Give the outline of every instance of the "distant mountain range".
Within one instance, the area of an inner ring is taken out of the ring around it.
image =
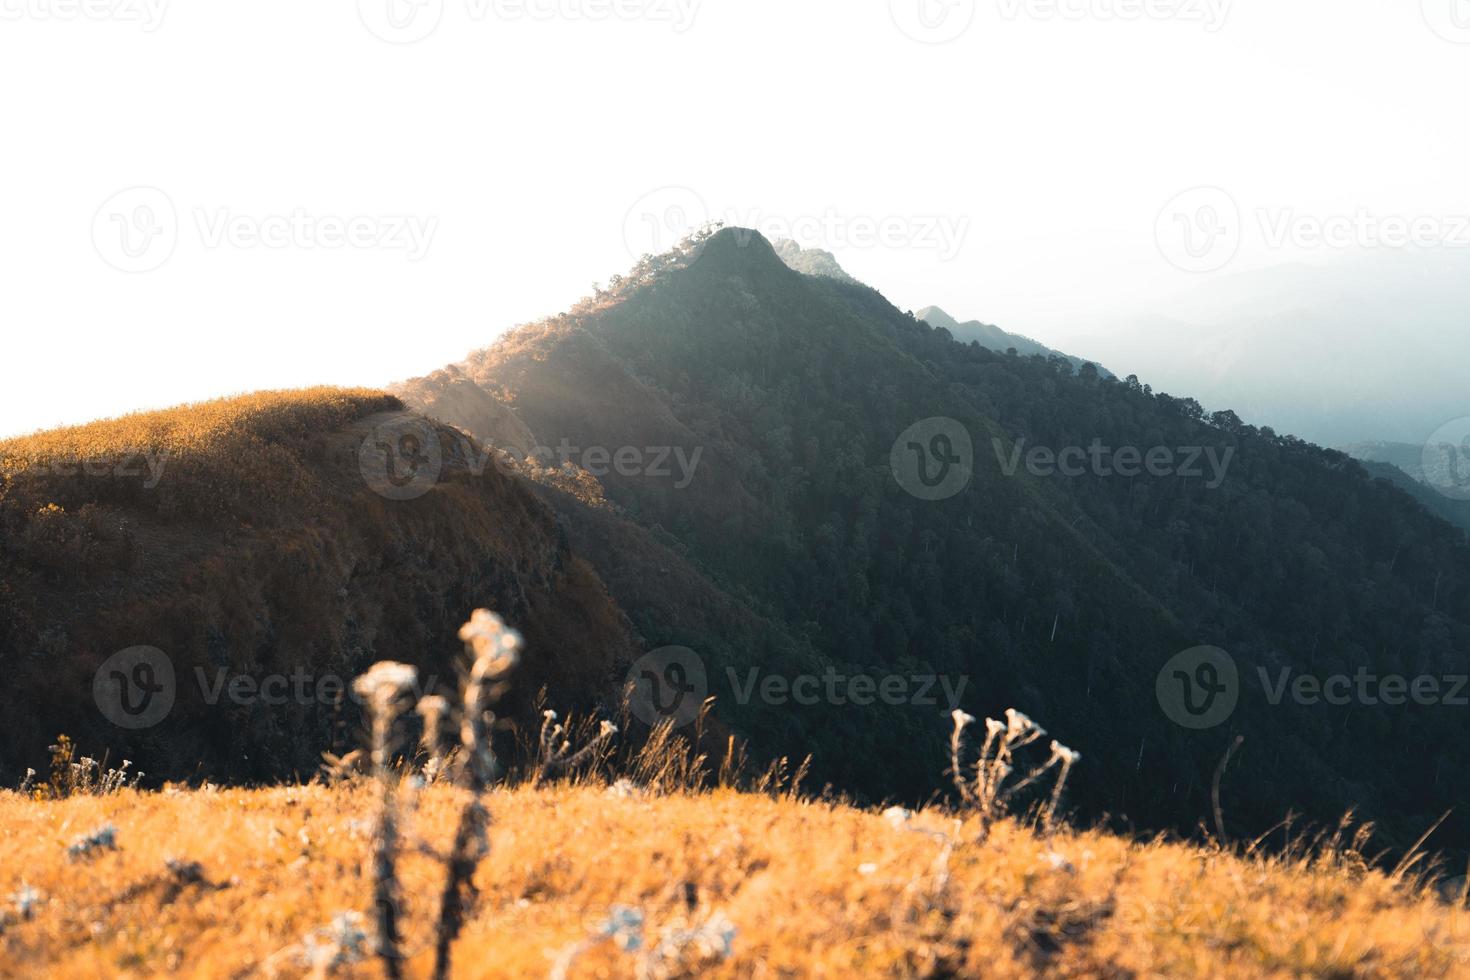
[[[1008,333],[995,326],[976,321],[961,323],[935,305],[916,312],[916,317],[934,327],[945,329],[960,343],[974,343],[1002,354],[1013,348],[1019,356],[1066,357],[1078,371],[1088,362],[1081,358],[1063,354],[1022,335]],[[862,284],[845,271],[831,252],[813,248],[804,248],[790,239],[776,239],[771,244],[776,254],[788,267],[803,274],[826,277],[853,284]],[[1111,376],[1110,372],[1094,363],[1103,376]]]
[[[1230,408],[1249,422],[1329,446],[1378,441],[1422,445],[1442,424],[1470,414],[1465,368],[1470,349],[1470,250],[1446,248],[1425,251],[1381,250],[1320,265],[1297,263],[1225,276],[1172,298],[1150,313],[1099,325],[1095,331],[1068,338],[1122,374],[1134,374],[1160,392],[1187,393],[1213,409]]]
[[[1470,534],[1470,502],[1443,493],[1435,487],[1455,486],[1454,480],[1444,471],[1426,475],[1424,470],[1425,446],[1385,442],[1353,444],[1343,450],[1360,461],[1371,474],[1390,481],[1415,497],[1426,509]],[[1444,458],[1442,454],[1429,453],[1430,460],[1442,463]]]
[[[916,312],[917,318],[935,327],[947,330],[960,343],[975,342],[988,349],[1002,353],[1013,349],[1021,356],[1064,357],[1072,363],[1075,370],[1080,371],[1084,364],[1091,363],[1105,376],[1113,376],[1110,372],[1095,363],[1051,349],[1025,336],[1010,333],[995,326],[975,320],[961,323],[938,307],[930,306]]]

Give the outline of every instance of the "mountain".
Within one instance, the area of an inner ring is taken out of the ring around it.
[[[130,759],[153,779],[268,780],[315,772],[323,750],[355,747],[357,718],[343,686],[369,665],[384,658],[416,664],[428,687],[457,688],[458,630],[468,610],[488,605],[512,617],[527,635],[528,655],[507,715],[535,718],[532,698],[543,685],[560,706],[591,705],[614,689],[633,652],[630,629],[591,567],[570,550],[553,512],[463,434],[407,413],[399,399],[379,392],[317,389],[261,394],[148,413],[0,442],[0,660],[8,682],[0,689],[0,784],[15,785],[28,766],[45,772],[46,746],[64,732],[86,753]]]
[[[450,366],[425,377],[390,386],[388,390],[424,414],[469,432],[479,433],[484,446],[513,451],[523,456],[531,454],[537,445],[534,435],[509,405]]]
[[[1424,466],[1426,456],[1425,447],[1386,442],[1354,444],[1343,448],[1345,452],[1359,460],[1371,475],[1388,480],[1403,489],[1421,503],[1426,509],[1465,531],[1470,532],[1470,500],[1460,499],[1460,494],[1448,495],[1437,488],[1457,487],[1458,472],[1452,473],[1441,466],[1426,477]],[[1447,452],[1428,454],[1431,462],[1445,463]],[[1454,452],[1454,447],[1447,447],[1448,452]]]
[[[1090,748],[1073,796],[1082,812],[1189,830],[1211,809],[1210,779],[1236,734],[1246,739],[1221,792],[1228,819],[1241,832],[1266,830],[1292,809],[1329,823],[1351,808],[1380,822],[1392,843],[1407,845],[1446,809],[1458,808],[1435,839],[1470,844],[1461,716],[1446,704],[1335,708],[1282,689],[1282,677],[1463,675],[1470,643],[1470,545],[1398,487],[1372,477],[1348,457],[1137,384],[962,343],[855,282],[795,273],[758,233],[728,228],[643,262],[614,289],[470,355],[456,370],[506,402],[543,445],[566,447],[553,472],[569,485],[537,491],[559,514],[573,551],[588,558],[647,649],[677,644],[696,651],[719,718],[770,752],[813,757],[813,778],[873,797],[920,796],[936,789],[933,727],[951,704],[914,695],[950,689],[971,714],[993,716],[1011,705],[1050,722],[1061,741]],[[1215,727],[1196,730],[1172,722],[1164,698],[1175,657],[1205,645],[1228,650],[1239,704]],[[855,678],[893,682],[892,697],[847,697]],[[805,677],[821,683],[815,703],[794,702],[786,685]],[[1084,465],[1064,476],[1046,459],[1070,446]],[[1175,464],[1143,476],[1136,461],[1156,450]]]
[[[533,722],[538,691],[559,707],[615,711],[631,672],[667,711],[715,697],[708,733],[738,735],[761,760],[812,758],[809,779],[867,799],[921,800],[944,787],[945,749],[933,736],[954,707],[988,718],[1013,707],[1045,721],[1062,743],[1085,748],[1067,795],[1082,816],[1187,833],[1215,809],[1211,786],[1223,754],[1242,736],[1219,798],[1230,834],[1263,834],[1291,811],[1331,824],[1350,808],[1379,823],[1387,844],[1405,848],[1448,809],[1435,846],[1470,846],[1462,714],[1454,707],[1470,644],[1470,542],[1401,489],[1349,458],[1180,398],[1051,359],[1003,355],[914,318],[862,283],[794,272],[758,233],[732,229],[698,235],[560,315],[516,329],[464,361],[387,393],[329,390],[255,395],[0,442],[0,660],[7,673],[0,765],[13,776],[59,734],[122,753],[155,775],[263,779],[310,769],[321,749],[342,745],[356,715],[340,697],[262,701],[261,677],[350,677],[374,659],[397,658],[444,678],[454,669],[454,631],[468,608],[491,606],[525,629],[529,646],[506,715],[513,728]],[[161,652],[176,676],[177,704],[155,727],[128,727],[151,706],[165,667],[140,646]],[[1311,693],[1338,678],[1383,684],[1384,697],[1329,704]],[[1434,680],[1438,699],[1388,700],[1393,677]]]
[[[1020,356],[1066,357],[1079,372],[1086,361],[1053,350],[1027,337],[1006,332],[995,326],[974,321],[961,324],[938,307],[931,306],[917,312],[917,318],[935,327],[947,330],[961,343],[975,342],[986,348],[1002,353],[1014,348]],[[821,276],[856,285],[863,285],[845,272],[831,252],[813,248],[803,249],[795,240],[777,239],[769,243],[782,262],[794,271],[807,275]],[[733,233],[743,236],[750,233],[734,228]],[[1099,367],[1099,371],[1107,377],[1111,373]]]
[[[1021,356],[1064,357],[1072,363],[1074,370],[1080,371],[1087,362],[1080,358],[1058,352],[1022,335],[1008,333],[996,326],[976,321],[961,323],[938,307],[929,306],[915,314],[918,319],[934,327],[946,330],[960,343],[976,343],[990,350],[1003,353],[1013,349]],[[1110,372],[1098,367],[1099,372],[1106,376],[1111,376]]]
[[[831,252],[813,248],[804,249],[795,241],[788,239],[778,239],[771,243],[780,259],[793,270],[807,275],[824,276],[853,284],[858,281],[845,272]]]
[[[1320,265],[1297,263],[1228,275],[1174,297],[1164,306],[1108,324],[1073,340],[1123,374],[1134,374],[1158,390],[1187,393],[1214,408],[1231,408],[1247,421],[1325,445],[1385,441],[1421,445],[1446,422],[1466,416],[1463,366],[1470,354],[1465,310],[1470,309],[1470,260],[1464,249],[1415,250],[1384,249]]]

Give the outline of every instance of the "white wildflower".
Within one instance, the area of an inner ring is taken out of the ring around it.
[[[643,791],[630,780],[625,778],[620,778],[606,789],[605,795],[609,797],[625,799],[642,797]]]
[[[911,810],[898,806],[892,806],[883,811],[882,817],[892,826],[896,829],[904,826],[911,820],[914,814]]]
[[[1033,731],[1037,737],[1045,734],[1044,730],[1025,714],[1012,708],[1005,711],[1008,731],[1012,737],[1021,736]]]
[[[1063,745],[1056,741],[1052,741],[1051,745],[1052,753],[1065,764],[1069,766],[1077,763],[1081,759],[1081,754]]]
[[[477,609],[459,631],[459,637],[472,651],[478,667],[482,667],[483,677],[498,677],[510,671],[518,662],[523,640],[520,633],[508,627],[499,616],[485,609]]]
[[[358,677],[353,684],[354,691],[367,701],[389,700],[412,688],[417,683],[417,669],[412,666],[390,661],[384,661],[375,664],[364,674]]]

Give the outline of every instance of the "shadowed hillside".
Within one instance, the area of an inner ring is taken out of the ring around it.
[[[0,442],[0,660],[10,681],[0,692],[0,782],[16,783],[26,765],[41,769],[47,745],[64,731],[86,753],[128,757],[152,776],[267,779],[314,771],[322,751],[355,743],[358,719],[344,682],[380,658],[410,662],[440,685],[456,685],[454,631],[465,609],[487,604],[515,612],[529,640],[529,655],[516,692],[521,710],[544,684],[566,705],[614,699],[632,649],[625,622],[593,570],[570,551],[552,513],[514,477],[484,463],[471,439],[406,414],[397,398],[377,392],[317,389],[250,395]],[[390,476],[402,441],[434,434],[442,452],[434,481],[411,499],[392,499]],[[101,671],[113,656],[140,646],[155,651],[133,658]],[[147,688],[162,685],[172,673],[171,693],[150,701]]]

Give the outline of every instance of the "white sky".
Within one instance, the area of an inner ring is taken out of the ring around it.
[[[1136,0],[616,0],[649,16],[591,19],[577,0],[517,0],[546,16],[517,15],[513,0],[428,0],[408,31],[439,25],[417,44],[380,41],[389,0],[211,2],[150,0],[0,0],[0,332],[0,435],[262,387],[391,382],[455,361],[511,325],[561,310],[631,263],[648,234],[642,212],[664,219],[672,206],[779,227],[802,218],[836,218],[802,243],[831,248],[847,268],[907,309],[934,304],[1054,343],[1210,277],[1299,258],[1329,260],[1338,250],[1272,248],[1253,215],[1262,208],[1310,216],[1442,217],[1470,216],[1469,126],[1470,0],[1274,0],[1147,0],[1156,15],[1120,18]],[[1237,257],[1219,272],[1187,273],[1169,264],[1154,237],[1161,209],[1182,190],[1223,187],[1245,215]],[[379,246],[321,248],[294,231],[270,248],[218,231],[221,217],[241,218],[245,233],[297,212],[313,222],[365,216],[388,223],[356,229]],[[135,260],[151,270],[125,273],[121,220],[164,230]],[[864,222],[895,218],[919,241],[881,247],[853,241]],[[930,217],[969,227],[951,253],[922,244]],[[402,215],[431,236],[408,249],[379,247]],[[172,233],[154,194],[113,197],[137,185],[161,190],[178,221]],[[923,12],[940,34],[971,26],[947,44],[919,43]],[[1213,32],[1193,15],[1225,19]]]

